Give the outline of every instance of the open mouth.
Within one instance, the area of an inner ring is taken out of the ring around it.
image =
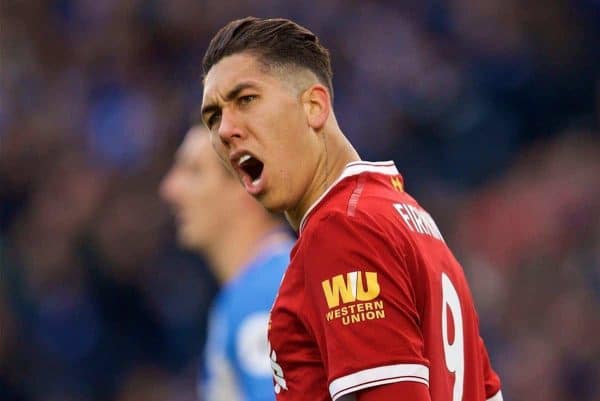
[[[241,170],[250,177],[250,181],[253,185],[259,181],[263,171],[264,165],[261,161],[250,155],[246,154],[239,159],[238,165]]]

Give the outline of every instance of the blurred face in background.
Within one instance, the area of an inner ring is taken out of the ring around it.
[[[170,204],[176,218],[179,243],[185,247],[201,251],[211,246],[212,242],[219,238],[219,229],[224,225],[231,214],[238,192],[245,196],[234,179],[225,169],[213,151],[208,133],[201,127],[194,127],[188,133],[184,141],[177,152],[173,166],[163,180],[160,190],[162,197]]]
[[[317,82],[316,76],[300,68],[285,70],[274,68],[270,70],[258,62],[256,56],[249,53],[240,53],[224,57],[208,71],[204,83],[202,118],[211,133],[211,139],[215,149],[221,158],[229,163],[229,167],[239,179],[247,192],[259,200],[265,208],[271,211],[283,211],[292,209],[299,203],[313,179],[319,160],[319,153],[315,148],[318,138],[311,126],[308,115],[310,105],[306,98],[306,88]]]

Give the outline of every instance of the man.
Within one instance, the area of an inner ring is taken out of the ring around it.
[[[161,194],[173,208],[177,219],[179,240],[181,244],[204,255],[222,287],[211,310],[206,348],[205,381],[200,387],[202,399],[206,401],[237,400],[256,401],[273,400],[271,372],[266,340],[269,311],[289,259],[289,254],[293,241],[280,222],[243,190],[214,154],[206,128],[196,126],[189,131],[177,154],[175,163],[161,184]]]
[[[299,236],[270,316],[269,343],[277,400],[284,401],[360,400],[463,401],[502,400],[499,378],[492,369],[479,333],[478,320],[465,276],[430,215],[404,191],[404,183],[393,162],[364,163],[339,128],[332,107],[332,75],[328,53],[312,32],[288,20],[247,18],[229,23],[212,39],[204,58],[204,86],[202,119],[210,130],[214,149],[252,195],[269,210],[282,211]]]

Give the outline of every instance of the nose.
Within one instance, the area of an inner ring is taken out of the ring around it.
[[[224,145],[229,146],[234,140],[242,138],[242,131],[237,123],[234,113],[227,108],[224,108],[222,111],[221,120],[219,125],[218,134],[221,141]]]

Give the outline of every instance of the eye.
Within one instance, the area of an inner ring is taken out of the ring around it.
[[[238,103],[241,105],[247,105],[257,98],[257,96],[255,95],[244,95],[246,96],[242,96],[238,99]]]
[[[220,120],[221,114],[220,112],[216,112],[211,115],[210,116],[207,121],[207,125],[209,129],[212,129],[215,124]]]

